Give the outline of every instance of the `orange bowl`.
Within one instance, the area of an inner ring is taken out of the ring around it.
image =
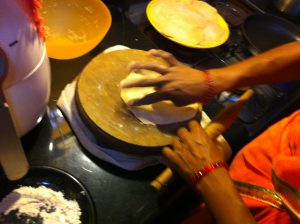
[[[44,22],[46,34],[46,46],[48,55],[50,58],[61,59],[72,59],[84,55],[98,45],[106,35],[111,25],[112,20],[110,12],[106,5],[101,0],[43,0],[42,3],[41,12]]]

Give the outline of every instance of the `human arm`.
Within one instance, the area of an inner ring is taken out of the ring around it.
[[[209,69],[207,70],[211,76],[212,89],[215,95],[223,91],[252,85],[277,83],[300,79],[300,41],[296,41],[273,49],[256,56],[235,64],[223,68]],[[176,104],[180,106],[195,102],[202,101],[207,93],[208,88],[207,81],[204,77],[203,71],[191,68],[179,62],[169,53],[159,50],[151,50],[150,54],[163,59],[169,63],[169,68],[162,68],[158,66],[136,63],[131,65],[129,69],[149,69],[160,73],[164,75],[156,79],[143,79],[135,82],[122,84],[123,87],[144,86],[154,86],[157,90],[154,94],[149,95],[142,99],[132,102],[135,105],[149,104],[166,99],[170,99]]]
[[[217,92],[248,86],[260,84],[269,84],[285,82],[295,80],[300,80],[300,41],[296,41],[283,45],[250,58],[239,63],[234,64],[223,68],[217,69],[212,69],[208,70],[212,75],[214,84]]]
[[[193,121],[189,123],[189,130],[185,128],[179,129],[178,134],[180,141],[176,140],[172,145],[173,150],[167,146],[163,149],[163,153],[169,164],[167,164],[180,174],[187,182],[191,182],[191,179],[195,171],[203,169],[206,166],[218,161],[224,161],[224,156],[222,150],[218,148],[206,134],[197,121]],[[254,219],[247,208],[244,204],[236,190],[227,170],[223,168],[218,168],[210,172],[193,186],[202,197],[216,222],[221,224],[250,223],[255,223]]]

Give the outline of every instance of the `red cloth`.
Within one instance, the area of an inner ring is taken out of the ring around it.
[[[246,183],[251,184],[281,193],[288,199],[289,195],[282,192],[281,185],[286,186],[299,197],[294,204],[299,210],[300,206],[300,121],[300,109],[288,117],[278,122],[269,128],[263,133],[243,148],[236,156],[230,166],[230,175],[235,180]],[[248,198],[242,198],[259,224],[285,224],[294,223],[292,218],[287,211],[278,209],[257,200]],[[185,223],[211,223],[211,218],[206,210],[201,205],[195,213],[187,219]],[[272,177],[272,170],[276,176],[280,181],[280,186],[276,185],[274,179],[274,174]]]
[[[32,22],[35,26],[40,37],[44,40],[45,38],[45,31],[43,25],[43,20],[40,15],[41,0],[17,0],[18,4],[20,5],[30,18]]]

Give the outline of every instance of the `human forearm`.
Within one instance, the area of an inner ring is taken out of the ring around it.
[[[224,68],[214,69],[210,69],[209,71],[213,76],[214,81],[217,92],[242,87],[260,84],[267,84],[284,82],[292,80],[300,79],[300,42],[296,42],[290,43],[266,52],[239,63]]]
[[[196,184],[196,189],[202,197],[209,209],[217,224],[238,224],[242,223],[246,224],[255,223],[254,219],[248,209],[245,205],[237,192],[231,179],[227,171],[223,168],[218,168],[207,175]]]

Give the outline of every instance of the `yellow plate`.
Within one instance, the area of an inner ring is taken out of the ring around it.
[[[211,48],[216,47],[222,44],[228,39],[229,35],[229,29],[227,24],[223,18],[219,14],[218,16],[218,20],[219,26],[220,26],[224,29],[225,33],[222,38],[217,41],[212,41],[205,44],[194,44],[183,42],[180,40],[178,38],[167,35],[163,32],[156,23],[155,21],[153,12],[155,5],[159,0],[152,0],[148,5],[146,11],[147,16],[150,22],[157,31],[164,36],[169,39],[179,44],[187,47],[203,49],[204,48]]]
[[[48,56],[57,59],[72,59],[84,55],[98,45],[105,36],[111,25],[112,20],[110,12],[106,5],[100,0],[42,0],[41,15],[43,17],[46,31],[46,45]]]

